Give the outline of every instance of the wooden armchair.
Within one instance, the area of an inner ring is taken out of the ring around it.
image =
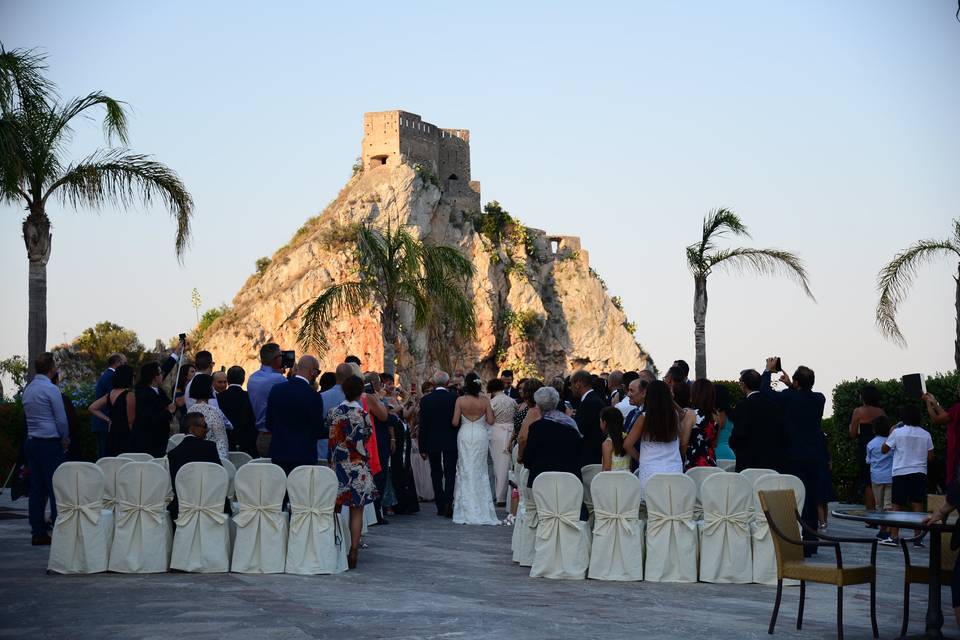
[[[797,629],[802,629],[806,581],[834,585],[837,589],[837,629],[838,639],[843,640],[842,610],[844,586],[870,583],[870,610],[873,638],[879,638],[876,620],[876,565],[877,540],[873,538],[843,538],[825,535],[804,526],[796,509],[796,501],[792,490],[758,491],[761,505],[771,530],[777,562],[777,590],[775,604],[768,630],[769,635],[773,633],[780,606],[784,579],[794,579],[800,581],[800,597],[797,622]],[[840,542],[871,544],[871,559],[869,565],[843,566]],[[803,550],[809,547],[832,547],[836,555],[836,567],[804,561]],[[798,522],[808,534],[816,536],[817,540],[803,540],[798,535]]]
[[[911,538],[905,538],[901,535],[900,541],[905,563],[904,574],[904,603],[902,623],[900,636],[905,637],[907,632],[909,617],[910,584],[929,584],[930,578],[930,567],[910,564],[909,543],[922,538],[925,534],[921,533]],[[952,584],[953,573],[958,551],[951,549],[951,541],[952,533],[941,532],[941,548],[940,583],[942,587]],[[945,497],[941,495],[927,495],[927,511],[934,512],[943,504]]]

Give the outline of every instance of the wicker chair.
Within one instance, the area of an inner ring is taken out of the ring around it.
[[[911,564],[908,544],[923,537],[923,533],[911,538],[900,538],[905,563],[904,576],[904,603],[903,616],[900,636],[905,637],[907,632],[909,617],[910,584],[929,584],[930,576],[929,566],[919,566]],[[958,551],[951,548],[951,541],[952,533],[942,532],[941,537],[941,550],[940,581],[941,587],[951,585],[953,573]],[[927,511],[934,512],[943,504],[945,496],[939,495],[927,495]]]
[[[804,527],[804,531],[817,537],[817,540],[801,540],[797,535],[797,524],[802,522],[796,508],[796,501],[792,490],[758,491],[761,504],[771,530],[777,561],[777,590],[775,604],[768,630],[769,635],[773,633],[780,606],[784,579],[795,579],[800,581],[800,597],[797,622],[797,629],[802,629],[806,582],[836,585],[837,589],[837,627],[838,639],[843,640],[842,610],[844,586],[870,583],[870,610],[873,638],[879,638],[876,620],[876,565],[877,540],[873,538],[844,538],[828,536]],[[869,565],[843,566],[840,542],[871,544],[871,559]],[[832,547],[836,555],[836,567],[805,562],[803,553],[804,547]]]

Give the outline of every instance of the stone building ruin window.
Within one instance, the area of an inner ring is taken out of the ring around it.
[[[452,173],[448,178],[448,180],[458,180],[458,176],[456,174]]]
[[[379,155],[371,157],[371,162],[374,166],[387,165],[388,155]]]
[[[551,239],[550,241],[552,253],[555,254],[559,251],[559,240],[555,239]]]

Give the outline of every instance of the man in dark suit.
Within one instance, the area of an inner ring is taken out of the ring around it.
[[[266,411],[266,427],[272,434],[269,450],[269,457],[288,474],[297,466],[318,464],[317,440],[328,437],[321,395],[312,387],[320,372],[319,362],[315,357],[307,355],[301,358],[296,367],[294,377],[271,388],[268,397]]]
[[[114,353],[108,356],[107,363],[107,368],[102,372],[95,385],[95,399],[98,399],[111,391],[113,378],[116,368],[126,363],[126,357],[122,354]],[[107,448],[107,439],[108,427],[107,423],[94,415],[91,415],[91,431],[96,437],[98,448],[98,458],[106,457],[108,455]]]
[[[226,390],[217,395],[218,404],[220,409],[228,419],[233,426],[232,434],[237,450],[244,452],[254,457],[258,457],[256,446],[257,433],[255,416],[248,393],[242,387],[245,377],[245,370],[239,366],[232,366],[226,373],[228,386]]]
[[[593,380],[591,374],[582,369],[575,372],[571,377],[571,390],[575,398],[579,398],[574,418],[582,436],[581,447],[581,467],[590,464],[600,464],[602,460],[602,445],[604,437],[600,425],[600,414],[606,403],[593,388]]]
[[[756,370],[751,369],[741,372],[739,383],[745,397],[736,406],[733,418],[734,427],[728,442],[736,455],[736,468],[737,472],[750,468],[772,469],[780,473],[784,472],[785,441],[782,411],[774,401],[760,392],[761,376]]]
[[[420,415],[419,450],[423,459],[429,459],[436,506],[438,516],[453,517],[453,502],[458,454],[457,443],[457,429],[452,423],[457,396],[446,388],[450,378],[446,372],[438,371],[433,378],[435,389],[420,400]]]
[[[189,432],[179,445],[167,453],[171,481],[174,491],[174,498],[167,508],[174,520],[178,517],[179,513],[176,492],[176,476],[180,469],[185,465],[192,462],[207,462],[221,464],[216,445],[213,441],[204,440],[208,430],[203,413],[191,413],[186,416],[185,422]]]
[[[514,374],[512,370],[502,370],[500,376],[500,378],[504,385],[504,389],[503,394],[515,401],[519,401],[520,397],[518,389],[513,386],[514,380]]]

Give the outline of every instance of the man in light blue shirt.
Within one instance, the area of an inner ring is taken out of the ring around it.
[[[268,457],[271,435],[266,425],[266,411],[269,394],[273,386],[286,381],[286,377],[282,374],[282,352],[279,345],[275,343],[267,343],[261,347],[260,354],[261,368],[251,375],[247,383],[247,389],[254,412],[258,434],[257,439],[257,450],[261,457]]]
[[[336,381],[336,385],[321,393],[324,410],[325,415],[345,401],[345,395],[342,389],[342,384],[346,379],[355,374],[354,365],[347,363],[340,363],[335,370]],[[318,458],[321,460],[329,460],[329,439],[323,439],[318,442]]]
[[[52,354],[45,351],[34,360],[36,375],[24,390],[22,397],[24,415],[27,427],[27,439],[24,447],[30,472],[29,519],[33,545],[50,545],[45,515],[46,502],[51,501],[51,521],[56,519],[56,506],[53,500],[52,480],[55,470],[64,460],[64,455],[69,445],[69,426],[61,392],[51,381],[58,371]]]

